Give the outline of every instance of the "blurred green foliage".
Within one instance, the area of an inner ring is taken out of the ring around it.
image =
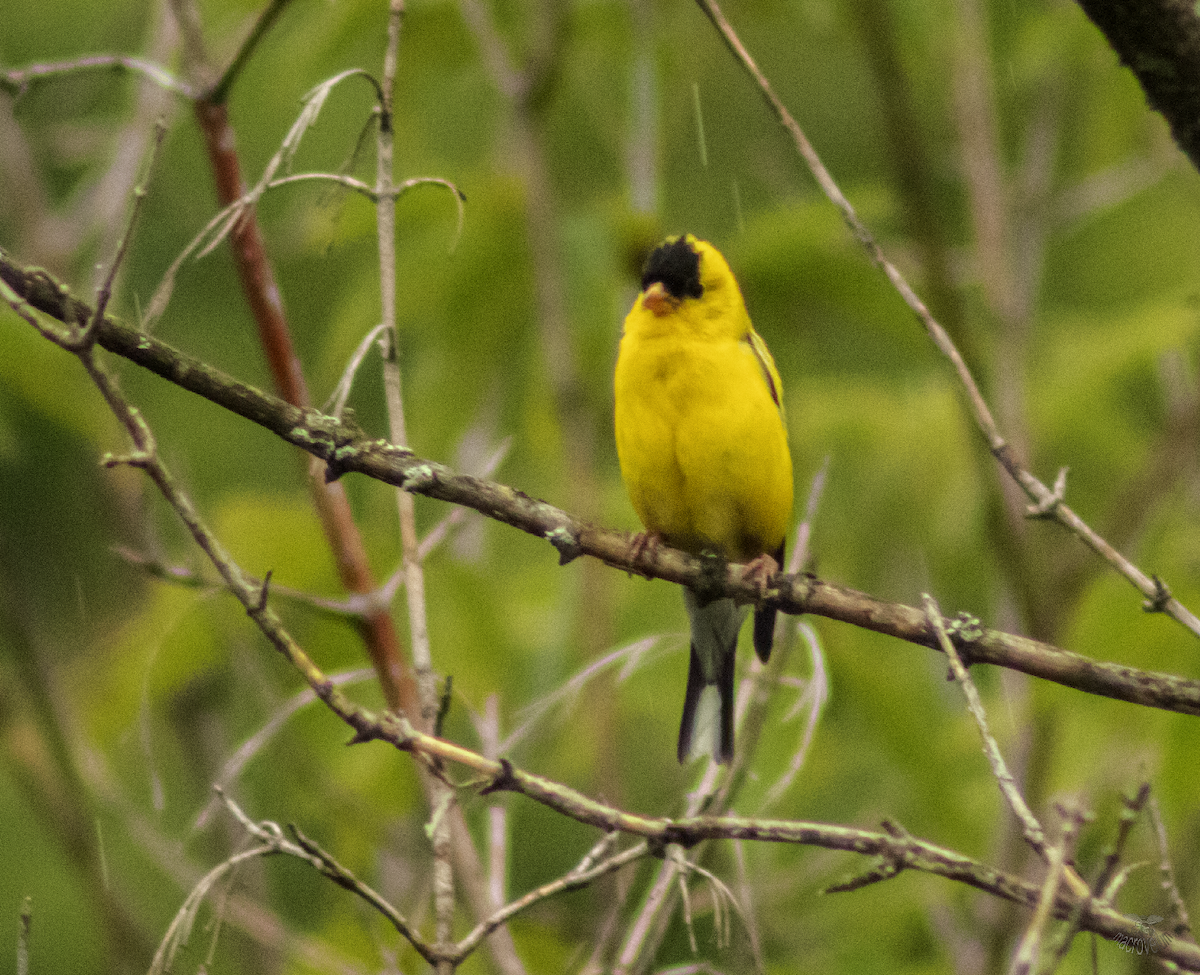
[[[1192,676],[1195,640],[1167,619],[1142,613],[1138,594],[1053,525],[1007,516],[999,482],[943,359],[823,198],[702,13],[680,0],[528,5],[482,0],[494,33],[483,38],[454,2],[415,0],[405,14],[396,97],[396,176],[451,179],[468,200],[460,237],[449,192],[418,186],[397,203],[400,355],[411,447],[469,473],[508,440],[496,478],[602,524],[634,530],[611,443],[611,367],[642,254],[663,233],[691,230],[727,254],[784,379],[800,510],[815,472],[829,466],[813,529],[812,568],[823,577],[913,605],[929,590],[944,607],[1102,659]],[[953,61],[965,45],[953,3],[897,5],[882,45],[898,57],[933,198],[932,239],[918,239],[886,125],[870,23],[852,3],[730,3],[728,17],[887,251],[921,289],[923,247],[941,252],[954,275],[945,313],[959,317],[1005,431],[1045,482],[1069,465],[1068,502],[1197,610],[1198,183],[1095,28],[1072,6],[988,4],[986,38],[1016,281],[1033,294],[1028,315],[1008,332],[982,280]],[[32,973],[140,971],[192,884],[241,839],[219,811],[195,823],[227,761],[303,688],[226,594],[153,578],[115,551],[120,546],[214,578],[147,481],[131,470],[99,471],[98,455],[123,448],[123,435],[76,364],[5,309],[0,321],[0,920],[34,896]],[[494,694],[505,735],[599,656],[657,634],[629,673],[613,667],[539,716],[509,755],[516,763],[651,817],[679,813],[695,772],[675,765],[674,742],[684,682],[684,618],[675,588],[576,563],[560,569],[551,546],[472,514],[425,563],[434,665],[455,680],[448,736],[478,748],[476,717]],[[795,681],[779,691],[737,811],[874,828],[885,817],[932,841],[1012,871],[1030,871],[945,663],[928,650],[814,619],[831,693],[804,770],[768,809],[762,805],[804,736]],[[88,298],[111,251],[155,115],[165,112],[170,129],[112,308],[136,320],[172,261],[215,212],[211,178],[190,106],[127,74],[93,70],[38,83],[0,106],[0,245],[24,262],[48,267]],[[916,874],[835,898],[815,895],[867,866],[846,854],[783,846],[715,844],[706,864],[733,885],[745,869],[766,971],[922,973],[1004,963],[1028,916],[963,887]],[[1012,674],[976,670],[994,729],[1039,815],[1053,821],[1052,800],[1073,795],[1098,814],[1080,842],[1080,868],[1093,872],[1114,833],[1120,799],[1148,776],[1159,797],[1180,885],[1194,913],[1200,866],[1196,719],[1103,700]],[[348,729],[311,703],[262,738],[228,788],[252,817],[294,822],[418,921],[429,918],[427,812],[409,760],[380,745],[343,748]],[[296,453],[267,434],[129,365],[113,364],[202,513],[247,571],[306,594],[341,596]],[[269,193],[258,213],[314,398],[326,398],[380,311],[374,210],[343,191],[308,183]],[[210,972],[419,969],[423,963],[375,915],[298,864],[273,861],[245,870],[236,891],[264,914],[223,928]],[[290,4],[234,89],[231,110],[247,181],[257,180],[314,84],[351,67],[380,70],[384,4]],[[147,2],[16,2],[6,10],[0,64],[7,68],[117,51],[182,63],[171,14]],[[244,380],[271,385],[227,251],[185,263],[156,334]],[[528,971],[578,971],[621,884],[609,882],[541,904],[511,925]],[[525,799],[499,797],[509,816],[510,897],[569,870],[598,837]],[[357,78],[338,86],[293,166],[373,177],[369,87]],[[365,667],[357,632],[344,620],[277,591],[276,601],[298,639],[328,672]],[[346,479],[379,578],[400,559],[394,496],[382,485]],[[258,3],[202,0],[198,11],[213,62],[225,64],[254,20]],[[708,890],[694,886],[699,953],[719,971],[753,971],[751,944],[736,917],[730,943],[717,943]],[[351,401],[365,430],[386,434],[380,365],[369,357]],[[492,73],[496,50],[518,71],[551,66],[532,106],[513,99]],[[1118,905],[1141,915],[1169,913],[1153,870],[1133,872]],[[538,291],[547,279],[560,289],[567,341],[555,362]],[[676,911],[656,964],[691,961],[686,929]],[[1031,159],[1050,168],[1044,197],[1020,196]],[[1103,971],[1133,971],[1135,956],[1101,943]],[[199,925],[179,970],[201,964],[212,932]],[[1146,825],[1136,829],[1129,860],[1157,860]],[[417,499],[422,533],[449,514],[445,505]],[[627,922],[652,871],[631,870]],[[483,836],[484,802],[463,793],[469,823]],[[798,680],[813,672],[803,643],[788,666]],[[1061,970],[1089,971],[1084,938]],[[381,695],[363,679],[350,692],[373,708]],[[0,974],[14,956],[0,936]]]

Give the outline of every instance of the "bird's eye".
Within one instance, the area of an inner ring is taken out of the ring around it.
[[[641,284],[643,290],[660,281],[672,297],[677,299],[702,297],[703,292],[699,270],[700,256],[685,239],[681,237],[657,248],[648,258],[643,274]]]

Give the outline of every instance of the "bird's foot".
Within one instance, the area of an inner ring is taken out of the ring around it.
[[[760,598],[765,596],[771,579],[780,569],[779,563],[769,554],[764,553],[756,557],[745,565],[743,572],[742,579],[756,588]]]
[[[656,532],[639,532],[631,538],[629,546],[629,557],[631,564],[630,574],[632,575],[635,571],[644,576],[649,577],[645,571],[638,568],[638,563],[647,558],[654,559],[658,549],[662,542],[662,537]]]

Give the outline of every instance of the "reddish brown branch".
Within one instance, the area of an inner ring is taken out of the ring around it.
[[[275,385],[283,400],[302,409],[311,407],[311,400],[280,295],[253,207],[247,209],[230,234],[230,243],[242,290],[253,316]],[[367,594],[378,587],[361,535],[354,520],[344,489],[337,483],[324,482],[324,465],[312,464],[308,473],[313,500],[343,586],[352,593]],[[402,709],[417,725],[424,727],[416,683],[402,655],[394,620],[386,609],[377,609],[365,615],[358,626],[390,707]],[[206,145],[220,207],[225,207],[243,197],[244,189],[236,143],[226,105],[203,100],[196,103],[196,116]]]

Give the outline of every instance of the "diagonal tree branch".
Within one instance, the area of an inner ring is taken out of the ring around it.
[[[615,568],[721,594],[752,604],[763,597],[786,613],[826,616],[936,650],[937,633],[922,609],[888,601],[805,574],[776,575],[764,596],[737,564],[715,574],[709,562],[663,546],[634,560],[627,534],[584,523],[556,507],[500,483],[463,474],[382,440],[368,438],[358,428],[312,409],[300,409],[237,380],[116,319],[106,317],[94,324],[97,344],[261,426],[328,464],[330,478],[353,471],[425,496],[472,508],[498,521],[550,541],[563,563],[587,554]],[[974,618],[952,620],[949,632],[965,664],[986,663],[1013,669],[1089,693],[1185,714],[1200,715],[1200,681],[1100,661],[1030,638],[983,628]],[[91,320],[91,308],[71,295],[44,271],[21,268],[0,250],[0,277],[27,306],[72,325]]]

